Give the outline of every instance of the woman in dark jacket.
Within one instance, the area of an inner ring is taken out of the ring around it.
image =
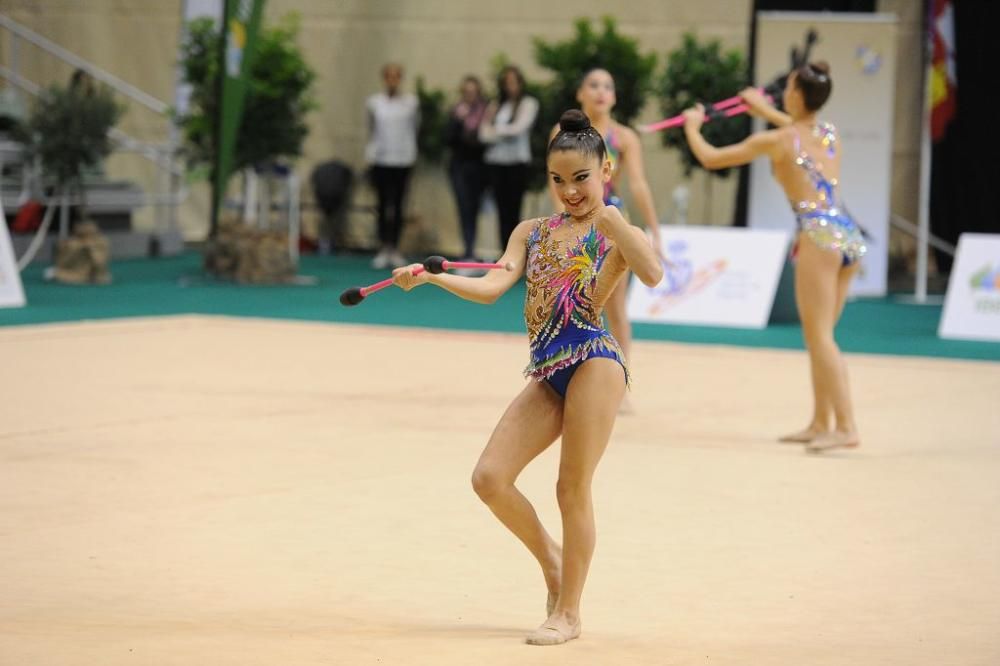
[[[460,91],[461,99],[451,110],[446,128],[446,140],[451,150],[449,173],[461,224],[465,260],[474,261],[478,214],[487,181],[487,176],[483,156],[485,146],[478,140],[479,128],[487,108],[487,101],[482,92],[482,85],[477,77],[469,75],[462,80]]]

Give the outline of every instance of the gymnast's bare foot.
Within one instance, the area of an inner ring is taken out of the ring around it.
[[[814,424],[812,424],[802,430],[779,437],[778,441],[784,443],[809,443],[828,431]]]
[[[566,611],[556,611],[537,629],[526,637],[525,642],[531,645],[556,645],[564,643],[579,637],[581,632],[581,623],[578,616],[570,616]]]
[[[838,431],[840,430],[822,434],[817,437],[807,445],[806,450],[811,453],[820,453],[826,451],[842,448],[848,449],[857,447],[861,444],[857,431]]]

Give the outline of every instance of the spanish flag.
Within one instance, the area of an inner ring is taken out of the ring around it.
[[[932,50],[930,68],[929,102],[931,109],[931,138],[935,143],[944,137],[946,129],[956,112],[957,101],[956,96],[957,83],[955,57],[954,9],[952,0],[930,0],[929,35]]]

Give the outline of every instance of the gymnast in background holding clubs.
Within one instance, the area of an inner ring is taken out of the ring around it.
[[[805,429],[780,438],[784,442],[806,444],[807,451],[816,453],[839,448],[854,448],[861,444],[849,390],[846,365],[834,338],[834,330],[845,305],[850,283],[857,273],[866,250],[865,233],[847,211],[839,191],[842,152],[835,126],[818,120],[816,114],[827,101],[833,86],[828,64],[821,62],[802,65],[790,74],[783,95],[784,113],[771,106],[758,90],[749,89],[740,94],[752,114],[761,116],[779,128],[755,133],[739,144],[718,148],[710,145],[699,132],[706,115],[701,104],[684,112],[685,134],[694,154],[706,169],[721,169],[745,164],[763,155],[770,158],[773,176],[788,197],[797,223],[795,286],[796,300],[810,361],[813,393],[813,415]]]

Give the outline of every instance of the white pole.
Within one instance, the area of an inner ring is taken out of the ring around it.
[[[254,181],[258,184],[257,193],[258,202],[257,225],[259,229],[266,230],[270,228],[271,199],[270,184],[270,176],[265,172],[260,175],[255,177]]]
[[[297,177],[294,171],[290,170],[286,180],[288,191],[287,195],[288,207],[288,224],[289,252],[293,265],[297,266],[299,259],[300,217],[299,185]]]
[[[919,207],[918,216],[917,257],[916,278],[914,300],[920,305],[927,301],[927,273],[928,265],[930,212],[929,208],[931,169],[931,149],[930,126],[931,102],[931,85],[932,75],[931,71],[932,45],[929,32],[929,24],[924,39],[923,62],[924,70],[920,160]]]
[[[69,218],[70,206],[69,191],[68,187],[64,187],[61,193],[60,206],[60,218],[59,239],[62,240],[67,238],[69,233]]]
[[[243,222],[249,226],[254,227],[258,218],[257,212],[259,209],[258,177],[252,168],[248,167],[242,171],[243,179]]]
[[[929,212],[931,156],[929,124],[929,118],[925,112],[921,143],[921,154],[918,227],[917,240],[917,257],[915,295],[915,302],[920,303],[925,303],[927,299],[927,283],[929,240]]]

